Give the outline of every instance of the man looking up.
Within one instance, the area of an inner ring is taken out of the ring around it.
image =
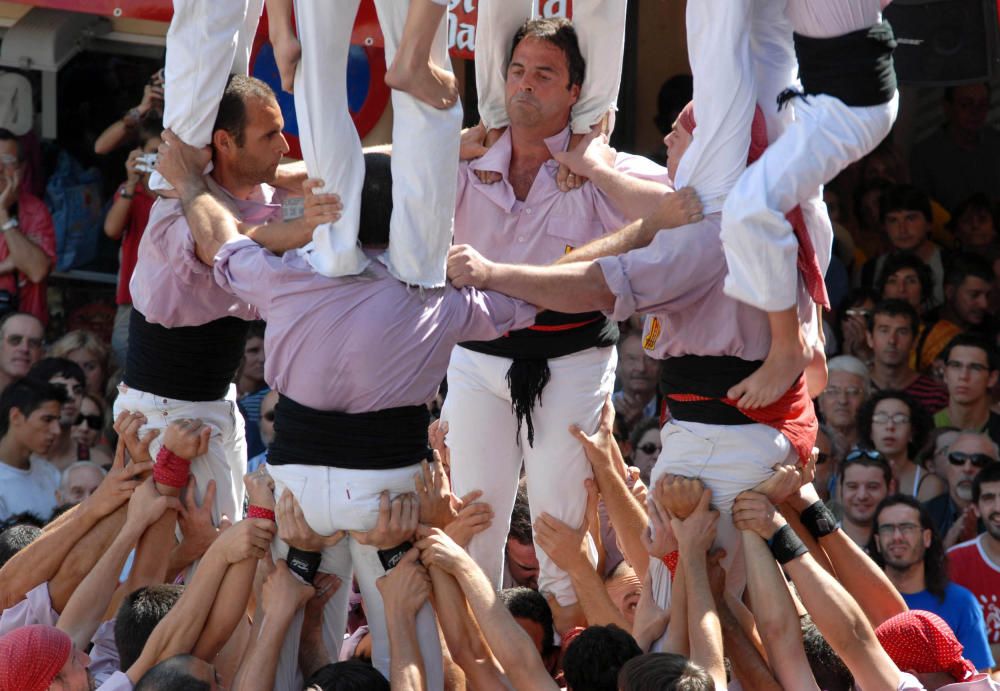
[[[222,514],[233,517],[242,509],[244,492],[242,480],[247,461],[243,421],[236,409],[235,388],[231,384],[242,357],[249,321],[258,318],[253,306],[220,289],[199,257],[212,258],[193,239],[179,199],[160,199],[154,204],[140,248],[130,287],[133,303],[124,380],[114,406],[115,417],[125,410],[144,414],[149,428],[162,429],[179,415],[200,418],[213,430],[206,458],[192,465],[199,503],[209,481],[215,479],[217,491],[212,514],[216,524]],[[308,209],[305,217],[285,223],[274,223],[281,218],[281,203],[287,194],[269,183],[301,188],[301,177],[290,176],[277,165],[289,148],[283,136],[281,111],[269,86],[256,79],[233,75],[225,88],[212,134],[212,172],[204,180],[238,219],[240,231],[278,253],[307,243],[316,222],[333,219],[332,207],[326,215],[313,216]],[[154,439],[151,452],[155,457],[161,441]]]

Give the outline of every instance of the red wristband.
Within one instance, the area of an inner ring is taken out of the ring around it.
[[[247,518],[260,518],[275,521],[275,511],[255,505],[248,505]]]
[[[679,560],[679,552],[676,550],[662,557],[662,562],[666,565],[671,574],[671,578],[675,577],[677,567]]]
[[[153,471],[154,481],[163,485],[175,488],[183,488],[187,486],[191,461],[173,453],[167,447],[163,446],[158,453]]]

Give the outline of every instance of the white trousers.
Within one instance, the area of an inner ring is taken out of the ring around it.
[[[728,267],[724,288],[726,295],[768,312],[785,310],[796,304],[798,242],[785,215],[797,205],[801,205],[807,229],[823,271],[828,266],[832,249],[833,231],[822,197],[822,187],[846,167],[872,151],[890,131],[898,110],[897,93],[889,103],[868,107],[849,107],[835,97],[824,95],[793,99],[786,107],[791,117],[774,117],[774,101],[760,101],[768,118],[770,146],[760,159],[746,169],[730,192],[723,209],[721,234]],[[770,55],[780,58],[758,70],[758,82],[762,71],[774,83],[787,74],[787,65],[780,60],[792,47],[791,26],[774,17],[770,22]],[[795,85],[793,78],[785,86]]]
[[[161,430],[149,449],[154,459],[162,446],[165,428],[172,422],[183,419],[200,419],[212,429],[207,453],[192,460],[191,471],[196,483],[196,499],[200,503],[210,480],[216,480],[216,499],[212,511],[213,522],[217,525],[221,516],[225,515],[235,522],[243,517],[244,492],[243,477],[246,472],[247,452],[243,417],[237,408],[235,386],[231,385],[225,400],[194,402],[167,398],[138,390],[122,384],[114,404],[113,412],[116,418],[122,411],[139,412],[147,417],[147,423],[140,431],[140,437],[153,428]]]
[[[209,144],[222,95],[230,73],[248,74],[251,48],[263,7],[263,0],[173,0],[173,15],[166,40],[163,126],[172,130],[183,142],[202,148]],[[149,185],[156,190],[171,189],[159,173],[154,172]]]
[[[585,134],[610,110],[616,110],[621,77],[627,7],[627,0],[574,0],[572,20],[586,65],[584,81],[579,99],[572,109],[572,132]],[[510,57],[513,37],[523,22],[537,14],[535,0],[479,0],[475,45],[476,84],[479,96],[478,105],[481,119],[487,128],[493,129],[507,126],[509,122],[505,102],[506,67]]]
[[[533,408],[534,446],[528,444],[526,422],[518,435],[506,378],[512,360],[474,352],[458,346],[453,350],[448,372],[449,391],[441,415],[449,424],[447,443],[451,451],[452,485],[459,496],[474,490],[483,490],[482,501],[492,506],[495,516],[491,527],[472,538],[468,552],[483,569],[496,589],[502,588],[504,552],[522,461],[525,467],[532,519],[545,512],[576,528],[584,518],[587,494],[583,482],[593,474],[580,444],[567,430],[573,422],[590,433],[596,430],[606,396],[613,390],[617,356],[615,348],[594,348],[548,361],[552,376],[543,391],[540,403]],[[536,548],[540,569],[538,580],[540,590],[551,593],[564,605],[578,600],[568,575],[554,565],[541,548]]]
[[[420,469],[419,465],[389,470],[362,470],[300,465],[269,465],[268,469],[275,482],[275,496],[280,497],[286,488],[292,492],[302,507],[305,519],[314,530],[325,535],[340,530],[369,530],[376,525],[381,491],[388,490],[392,496],[414,491],[414,476]],[[320,571],[336,574],[343,584],[325,606],[323,620],[325,644],[338,656],[345,634],[352,575],[358,580],[373,641],[373,665],[388,678],[390,673],[390,651],[383,602],[375,581],[385,574],[375,547],[362,545],[349,536],[336,545],[324,550]],[[430,603],[425,603],[416,619],[417,633],[429,691],[443,689],[442,656],[434,613]],[[298,652],[303,613],[299,610],[286,636],[280,655],[274,689],[278,691],[300,691],[304,686],[298,663]],[[275,559],[285,558],[288,546],[276,537],[272,550]]]
[[[296,0],[295,7],[302,56],[296,72],[294,94],[303,157],[311,176],[325,181],[320,191],[339,194],[345,206],[340,220],[316,228],[306,254],[315,270],[327,276],[357,275],[368,263],[358,244],[361,194],[365,172],[360,139],[349,113],[347,99],[347,61],[353,22],[360,0]],[[447,110],[438,110],[403,92],[392,90],[393,144],[392,156],[393,204],[389,248],[382,259],[393,276],[411,285],[438,287],[445,284],[447,253],[452,237],[462,110],[460,102]],[[375,4],[384,37],[387,64],[392,64],[403,30],[410,1],[376,0]],[[435,64],[450,70],[446,37],[446,23],[442,21],[431,55]]]

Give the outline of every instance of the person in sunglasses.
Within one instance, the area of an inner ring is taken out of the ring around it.
[[[942,537],[945,547],[949,548],[961,542],[971,539],[983,529],[977,522],[973,499],[973,481],[980,470],[996,462],[1000,457],[996,443],[985,434],[970,432],[962,432],[951,445],[947,458],[946,477],[948,492],[927,502],[926,506],[936,529]]]
[[[939,534],[935,531],[928,511],[913,497],[895,493],[883,500],[876,512],[876,544],[887,576],[911,610],[922,610],[934,613],[946,622],[964,648],[963,653],[979,670],[987,670],[995,664],[987,642],[985,626],[978,601],[969,590],[950,581],[947,569],[947,558]]]
[[[101,444],[102,432],[105,424],[104,407],[100,399],[90,393],[85,393],[80,404],[79,412],[75,419],[71,432],[72,438],[76,445],[78,460],[88,460],[104,467],[110,466],[112,462],[112,456],[107,449]]]
[[[840,526],[849,537],[860,547],[870,554],[873,553],[874,543],[873,539],[875,513],[880,504],[895,488],[891,467],[885,457],[879,451],[866,449],[853,449],[845,458],[840,469],[840,492],[843,511],[843,516]]]
[[[954,338],[942,352],[941,359],[944,363],[944,381],[949,393],[949,405],[934,416],[935,427],[954,426],[960,429],[987,433],[994,442],[1000,441],[1000,415],[990,410],[991,402],[990,393],[998,378],[998,364],[996,351],[983,337],[973,334],[961,334]]]

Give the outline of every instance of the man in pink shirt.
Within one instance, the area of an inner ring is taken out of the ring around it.
[[[138,259],[129,285],[133,303],[124,380],[115,403],[115,416],[125,409],[145,415],[147,429],[163,430],[174,418],[201,418],[213,431],[206,459],[193,464],[199,502],[211,480],[217,485],[213,519],[217,524],[223,514],[235,521],[242,517],[244,491],[242,481],[247,461],[243,420],[237,409],[233,380],[242,355],[249,321],[259,317],[251,303],[234,297],[216,284],[211,271],[198,258],[207,256],[192,236],[179,199],[159,199],[154,205],[138,251]],[[299,247],[310,241],[312,229],[322,218],[310,216],[279,224],[285,192],[268,183],[301,189],[302,175],[290,175],[277,165],[289,148],[282,134],[283,120],[273,93],[267,85],[251,77],[232,76],[219,107],[212,140],[213,171],[204,179],[239,220],[241,232],[277,252]],[[156,439],[151,450],[155,457],[161,443]]]

